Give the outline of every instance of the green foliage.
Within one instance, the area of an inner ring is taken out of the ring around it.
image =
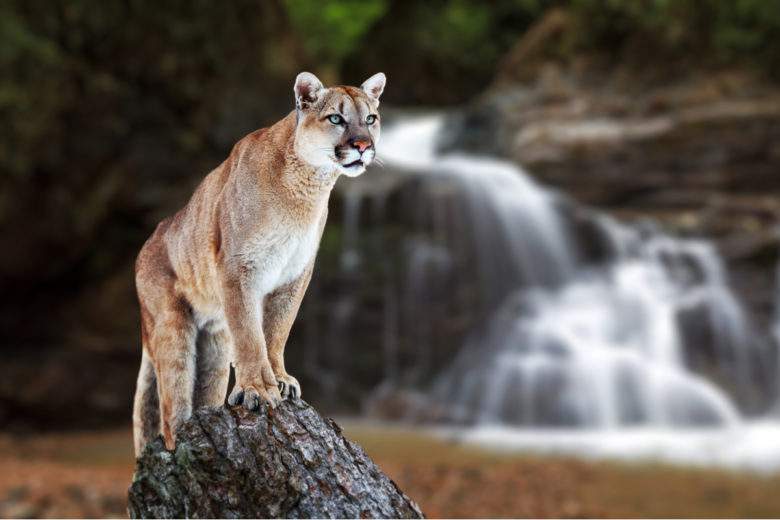
[[[777,77],[780,72],[780,0],[571,0],[570,4],[583,29],[579,35],[580,42],[588,47],[619,52],[632,44],[638,44],[647,51],[691,58],[701,65],[712,64],[743,63],[752,64]]]
[[[494,74],[497,63],[504,54],[547,7],[556,3],[551,0],[494,0],[489,3],[477,0],[434,0],[423,2],[396,1],[389,1],[386,14],[379,18],[363,39],[360,45],[345,58],[342,73],[350,79],[380,67],[391,78],[387,95],[389,100],[433,104],[449,104],[464,101],[489,84]]]
[[[375,21],[386,13],[387,7],[387,0],[324,0],[316,1],[294,0],[285,0],[284,4],[296,33],[311,56],[327,68],[336,68],[347,54],[355,49]]]
[[[31,163],[35,158],[34,144],[44,137],[52,118],[63,104],[68,102],[67,92],[60,81],[63,57],[56,47],[46,38],[34,32],[19,19],[7,3],[1,3],[0,8],[0,90],[0,117],[6,127],[0,140],[0,164],[4,175],[15,176],[25,175],[29,171]],[[30,87],[37,84],[37,88]]]
[[[0,272],[27,273],[35,279],[73,275],[75,266],[86,271],[116,268],[117,258],[127,259],[126,247],[136,247],[138,229],[144,230],[145,207],[162,206],[169,195],[189,186],[181,180],[204,173],[237,137],[271,115],[277,116],[279,92],[288,95],[295,60],[285,58],[296,53],[294,42],[286,46],[283,10],[274,10],[271,2],[260,7],[252,0],[239,0],[223,5],[205,1],[183,2],[68,0],[37,2],[10,0],[0,3],[0,183],[0,249],[16,248],[20,254],[0,257]],[[230,117],[223,104],[241,98],[241,112],[249,121]],[[287,68],[272,68],[258,48],[287,63]],[[96,251],[92,242],[98,235],[116,243]],[[229,134],[224,145],[219,130],[227,125]],[[267,98],[255,95],[261,83]]]
[[[481,6],[466,0],[456,0],[448,3],[439,13],[430,13],[431,19],[431,27],[423,33],[424,38],[422,42],[426,49],[433,51],[437,49],[440,57],[456,58],[462,55],[466,59],[474,63],[492,54],[490,42],[486,37],[492,26],[492,13]],[[471,48],[474,52],[462,52]]]
[[[780,0],[734,0],[730,2],[721,2],[713,38],[714,47],[719,49],[729,58],[737,59],[742,56],[752,56],[761,61],[763,65],[776,74],[780,74],[780,25]]]

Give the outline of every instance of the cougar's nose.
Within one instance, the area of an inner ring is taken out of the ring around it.
[[[367,149],[372,147],[371,141],[366,138],[354,138],[350,140],[350,145],[354,148],[358,149],[362,153]]]

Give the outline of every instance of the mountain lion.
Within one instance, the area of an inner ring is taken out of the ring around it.
[[[385,87],[385,74],[377,73],[359,87],[341,86],[326,88],[311,72],[298,74],[294,87],[296,109],[274,125],[251,133],[236,143],[227,159],[204,178],[184,209],[161,222],[142,248],[136,262],[136,285],[141,310],[143,351],[134,404],[134,440],[136,456],[161,432],[168,450],[174,448],[176,428],[190,416],[194,407],[222,404],[226,396],[231,362],[235,370],[236,382],[227,402],[256,411],[263,400],[275,407],[283,398],[301,396],[300,383],[285,370],[283,354],[288,335],[311,277],[315,257],[326,220],[329,195],[339,175],[358,177],[373,160],[380,135],[379,98]]]

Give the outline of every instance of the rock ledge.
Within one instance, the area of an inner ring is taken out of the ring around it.
[[[422,511],[369,458],[359,446],[344,438],[338,425],[330,419],[323,419],[308,403],[286,401],[271,411],[264,405],[259,413],[249,412],[240,407],[201,408],[179,430],[175,451],[167,451],[160,437],[149,445],[139,459],[129,493],[128,512],[131,518],[175,518],[184,517],[229,518],[308,517],[373,518],[379,517],[422,518]]]

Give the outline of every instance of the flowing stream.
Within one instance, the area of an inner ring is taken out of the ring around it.
[[[730,287],[723,262],[713,245],[703,240],[678,239],[662,232],[650,223],[630,226],[575,203],[537,183],[518,166],[491,158],[436,153],[436,142],[446,120],[438,115],[407,118],[385,129],[380,148],[385,170],[370,172],[362,182],[345,189],[341,270],[352,271],[361,263],[359,214],[362,204],[372,204],[375,221],[386,227],[388,194],[401,192],[400,211],[409,223],[394,257],[379,244],[382,268],[389,273],[398,262],[404,267],[387,279],[382,293],[384,394],[415,388],[410,417],[435,425],[445,434],[491,446],[634,458],[648,456],[701,464],[715,463],[769,469],[780,467],[780,431],[770,409],[777,404],[778,343],[780,336],[780,309],[774,333],[758,334]],[[464,315],[461,343],[449,356],[435,340],[442,323],[457,322]],[[400,352],[404,339],[415,348]],[[336,320],[348,320],[342,309]]]

